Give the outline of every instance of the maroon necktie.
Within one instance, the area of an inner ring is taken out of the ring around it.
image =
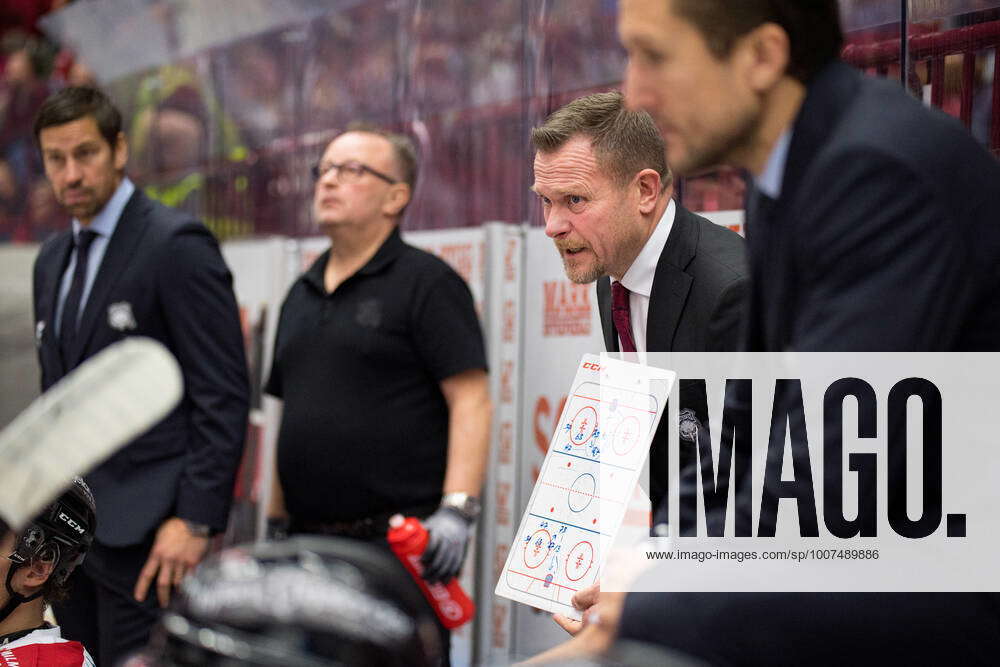
[[[620,282],[612,281],[612,318],[621,342],[621,352],[637,352],[632,331],[630,314],[629,291]]]

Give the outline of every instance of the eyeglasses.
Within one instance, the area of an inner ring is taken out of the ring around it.
[[[315,180],[319,180],[332,170],[335,171],[335,177],[339,183],[350,183],[359,181],[365,173],[369,173],[391,184],[397,184],[397,180],[381,172],[359,162],[353,161],[340,164],[334,163],[321,163],[313,166],[311,172]]]

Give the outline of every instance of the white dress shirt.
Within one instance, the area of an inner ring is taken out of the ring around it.
[[[621,280],[621,284],[630,291],[629,302],[632,331],[636,348],[639,353],[646,353],[646,337],[649,302],[657,265],[670,233],[676,214],[676,203],[671,200],[646,243]],[[619,348],[621,351],[621,342],[619,337]]]

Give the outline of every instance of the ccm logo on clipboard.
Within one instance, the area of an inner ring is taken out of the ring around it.
[[[585,362],[582,366],[583,369],[596,371],[600,371],[601,367],[599,364],[591,362]]]

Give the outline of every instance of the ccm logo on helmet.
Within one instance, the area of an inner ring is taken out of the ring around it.
[[[61,520],[72,528],[80,534],[82,535],[85,533],[85,529],[81,526],[74,520],[63,512],[59,512],[58,516]]]
[[[581,368],[589,370],[597,371],[601,370],[601,366],[599,364],[591,362],[585,362]]]

